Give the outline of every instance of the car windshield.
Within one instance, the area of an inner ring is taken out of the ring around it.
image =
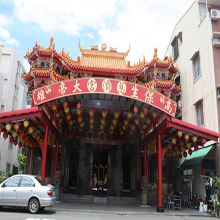
[[[44,181],[37,177],[34,178],[43,186],[47,186],[47,185]]]

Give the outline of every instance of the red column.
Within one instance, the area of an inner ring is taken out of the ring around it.
[[[34,149],[32,146],[31,151],[31,156],[30,167],[30,171],[29,172],[31,176],[33,172],[32,173],[33,167],[33,159]]]
[[[45,130],[44,137],[44,142],[42,156],[42,161],[41,174],[41,178],[44,182],[45,180],[45,176],[46,164],[47,148],[48,136],[49,130],[49,126],[47,125],[44,126]]]
[[[54,174],[55,176],[55,171],[57,171],[57,167],[58,157],[58,152],[59,148],[58,150],[59,146],[59,137],[57,137],[56,140],[56,149],[54,161]]]
[[[24,173],[27,174],[28,160],[29,148],[28,146],[26,153],[25,167],[25,169]]]
[[[170,193],[169,190],[169,161],[167,157],[166,160],[166,175],[167,189],[167,193],[169,194]]]
[[[147,174],[147,144],[144,144],[144,176],[148,175]]]
[[[162,205],[162,158],[163,160],[162,153],[162,138],[163,134],[162,133],[158,133],[158,203],[157,212],[164,212],[164,209]]]

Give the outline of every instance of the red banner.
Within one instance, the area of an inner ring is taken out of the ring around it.
[[[69,80],[45,86],[34,90],[33,95],[34,104],[39,105],[48,101],[63,97],[68,96],[80,94],[99,93],[115,95],[126,97],[140,101],[146,103],[155,107],[161,110],[174,117],[175,115],[177,104],[176,102],[159,93],[152,90],[131,82],[123,81],[115,79],[97,78],[81,78],[79,79]]]

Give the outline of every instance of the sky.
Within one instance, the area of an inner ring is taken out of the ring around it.
[[[45,48],[49,46],[50,42],[50,37],[53,36],[56,49],[58,53],[62,51],[62,47],[75,61],[80,54],[78,44],[79,38],[82,49],[90,49],[92,45],[98,45],[100,50],[103,43],[107,43],[107,50],[111,47],[117,48],[117,52],[126,52],[130,46],[130,51],[127,59],[131,64],[138,63],[145,55],[145,60],[149,61],[153,58],[154,48],[157,48],[158,58],[163,59],[166,50],[171,38],[172,33],[176,24],[195,0],[97,0],[17,0],[0,0],[0,42],[4,43],[6,47],[14,47],[23,61],[24,66],[27,72],[29,68],[27,61],[23,57],[26,53],[28,49],[31,51],[36,42]]]

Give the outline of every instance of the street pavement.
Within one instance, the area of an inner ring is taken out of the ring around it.
[[[183,220],[184,217],[188,220],[203,219],[213,219],[213,215],[194,209],[183,207],[179,210],[172,210],[165,209],[163,213],[158,213],[156,210],[156,206],[145,207],[135,204],[114,204],[110,203],[100,204],[100,203],[68,201],[57,202],[54,207],[48,207],[36,214],[30,214],[27,209],[21,208],[4,208],[0,213],[0,220],[74,220],[104,220],[102,219],[109,220],[141,220],[145,219],[156,220],[163,218],[163,220],[169,220],[173,219],[178,220]]]

